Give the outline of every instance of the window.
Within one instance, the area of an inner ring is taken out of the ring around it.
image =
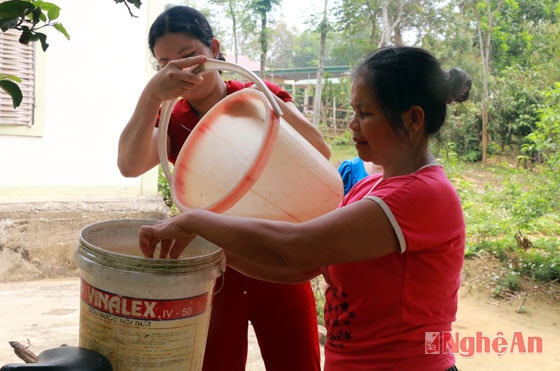
[[[0,134],[26,135],[34,135],[30,130],[34,124],[35,88],[34,53],[34,44],[24,45],[18,41],[21,32],[11,29],[5,32],[0,32],[0,73],[4,74],[17,76],[22,81],[18,83],[23,95],[23,99],[20,105],[14,110],[11,96],[0,89]]]

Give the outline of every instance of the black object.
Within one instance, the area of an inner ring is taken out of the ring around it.
[[[95,351],[84,348],[69,346],[61,346],[61,347],[45,350],[39,354],[37,363],[13,364],[8,364],[2,367],[0,371],[21,370],[35,371],[40,370],[63,371],[113,371],[112,365],[106,357]]]

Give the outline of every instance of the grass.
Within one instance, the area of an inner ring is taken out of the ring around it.
[[[560,179],[556,173],[545,168],[528,170],[518,169],[506,164],[483,166],[479,164],[462,164],[447,166],[450,178],[457,188],[463,204],[466,227],[466,258],[478,256],[494,256],[500,261],[508,273],[505,286],[513,291],[517,288],[515,284],[516,274],[539,282],[548,282],[560,279],[560,207],[558,196],[560,192]]]
[[[337,166],[344,160],[353,158],[357,156],[357,152],[352,142],[350,131],[331,139],[327,139],[328,142],[331,148],[331,155],[330,162]]]

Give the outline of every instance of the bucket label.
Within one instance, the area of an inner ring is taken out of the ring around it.
[[[142,299],[123,296],[101,290],[90,285],[84,280],[81,281],[81,298],[86,304],[103,312],[122,317],[147,320],[171,320],[182,319],[197,316],[205,312],[208,301],[208,293],[189,298],[175,299]]]
[[[81,284],[80,327],[79,346],[100,352],[109,359],[115,371],[135,371],[139,370],[150,371],[201,371],[211,311],[210,293],[182,299],[160,299],[138,298],[120,295],[97,288],[82,279]],[[144,291],[139,287],[139,292]]]

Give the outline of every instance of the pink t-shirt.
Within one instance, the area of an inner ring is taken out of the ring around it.
[[[445,370],[455,364],[455,357],[449,353],[447,344],[440,344],[436,350],[427,339],[432,339],[434,333],[451,330],[451,323],[455,321],[461,270],[464,256],[465,228],[461,204],[456,191],[439,165],[431,165],[423,168],[412,174],[383,179],[381,174],[370,175],[355,185],[341,203],[341,207],[366,198],[380,205],[391,222],[400,243],[400,251],[375,259],[326,267],[323,273],[328,284],[324,314],[328,337],[325,347],[325,371],[369,370]],[[376,241],[371,241],[371,247],[375,248]]]

